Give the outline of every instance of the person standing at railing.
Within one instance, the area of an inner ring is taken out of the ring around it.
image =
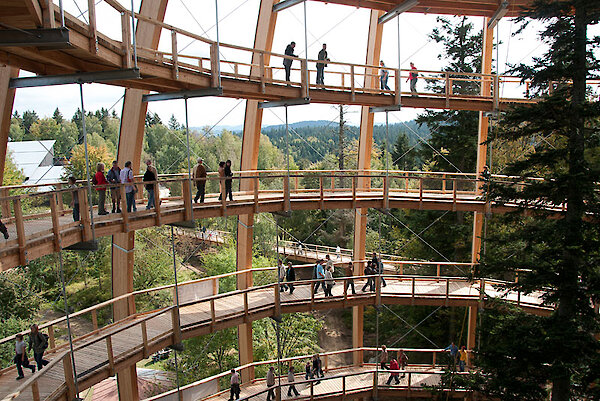
[[[126,202],[127,210],[129,213],[133,210],[136,213],[137,209],[135,202],[135,191],[136,193],[135,185],[132,185],[134,178],[133,173],[131,168],[132,164],[132,161],[127,161],[124,168],[120,172],[120,179],[121,183],[130,185],[125,185]]]
[[[98,215],[105,215],[109,213],[105,209],[106,189],[106,185],[108,182],[105,177],[104,172],[105,167],[104,163],[99,162],[101,163],[97,163],[97,171],[93,178],[93,183],[96,187],[96,191],[98,192]]]
[[[200,203],[204,203],[205,194],[205,190],[206,180],[207,174],[205,166],[203,164],[203,159],[198,157],[197,163],[198,163],[194,169],[193,174],[193,179],[195,180],[197,191],[194,200],[195,203],[197,203],[200,198]]]
[[[375,270],[377,274],[382,275],[383,273],[383,265],[382,261],[378,258],[376,253],[374,251],[371,263],[372,261],[372,266]],[[387,285],[383,277],[384,276],[380,277],[383,288]]]
[[[286,278],[288,282],[288,286],[290,290],[290,295],[293,294],[294,289],[294,285],[293,282],[297,280],[296,279],[295,271],[291,262],[288,262],[288,264],[286,274]]]
[[[290,82],[291,68],[293,60],[294,59],[288,58],[284,58],[283,63],[285,70],[285,74],[286,78],[285,79],[288,84],[290,87],[289,80]],[[296,44],[293,40],[286,48],[285,51],[285,55],[287,56],[294,57],[298,57],[298,56],[294,54],[294,49]]]
[[[404,352],[403,350],[399,350],[398,353],[398,357],[397,359],[399,363],[400,367],[401,370],[405,370],[408,364],[408,357]],[[403,373],[401,378],[405,377],[405,373]]]
[[[121,211],[120,207],[121,197],[120,188],[116,185],[110,188],[112,206],[112,213],[120,213]],[[118,163],[116,160],[112,162],[112,167],[109,171],[106,177],[109,184],[120,184],[120,172],[121,170],[118,165]]]
[[[387,83],[389,76],[389,71],[385,66],[385,65],[382,59],[380,62],[380,80],[381,90],[390,90],[390,89]]]
[[[240,382],[241,382],[239,373],[234,369],[231,369],[230,390],[230,396],[229,401],[233,401],[235,396],[235,400],[239,400],[240,396]]]
[[[455,370],[456,366],[456,360],[458,352],[458,348],[455,344],[453,341],[449,346],[443,350],[449,352],[449,368],[453,370]]]
[[[322,362],[318,353],[313,356],[312,364],[313,366],[313,376],[317,378],[323,378],[324,374],[322,368]]]
[[[68,187],[73,189],[72,194],[71,206],[72,210],[73,220],[76,222],[80,220],[79,199],[78,188],[76,184],[76,177],[72,176],[68,178]]]
[[[40,370],[49,363],[47,360],[43,359],[44,352],[45,352],[48,346],[48,340],[45,335],[40,332],[36,323],[30,326],[30,332],[29,336],[28,347],[29,351],[33,351],[34,359],[37,364],[38,371]]]
[[[321,49],[318,54],[318,60],[323,62],[320,62],[316,64],[317,72],[316,84],[319,85],[324,85],[324,69],[327,65],[324,61],[330,61],[327,56],[326,44],[323,44]]]
[[[22,334],[16,334],[15,352],[16,350],[14,360],[18,374],[16,380],[20,380],[24,378],[24,375],[22,367],[25,367],[31,369],[32,374],[35,373],[35,369],[36,369],[34,365],[30,365],[27,357],[26,350],[26,346]]]
[[[6,227],[2,222],[0,219],[0,233],[2,233],[6,241],[7,240],[9,239],[9,235],[8,231]]]
[[[268,389],[267,400],[268,401],[269,401],[276,398],[273,389],[275,385],[275,380],[274,367],[271,366],[268,371],[266,378],[266,384]]]
[[[389,385],[391,384],[392,380],[394,380],[396,385],[400,384],[399,375],[399,365],[397,360],[393,358],[392,358],[390,362],[390,367],[388,368],[392,371],[391,372],[386,384]]]
[[[225,177],[225,200],[229,194],[229,197],[230,201],[233,201],[232,190],[232,181],[233,173],[231,169],[232,164],[231,160],[227,160],[224,165],[223,170],[223,177]],[[221,200],[222,199],[220,195],[219,200]]]
[[[353,277],[353,265],[352,261],[350,261],[347,266],[345,270],[345,277],[349,277],[346,281],[345,287],[346,286],[345,290],[347,291],[347,289],[351,286],[352,290],[352,294],[355,295],[356,294],[355,289],[354,281],[352,277]]]
[[[143,179],[144,182],[153,182],[158,180],[158,176],[156,168],[152,165],[151,160],[148,159],[146,162],[147,168],[144,174]],[[155,207],[155,199],[154,195],[155,189],[155,184],[147,184],[145,186],[148,196],[148,200],[146,208],[147,210]]]
[[[460,351],[459,349],[458,355],[459,371],[461,372],[465,372],[465,370],[467,359],[467,352],[465,346],[461,346]]]
[[[288,372],[288,383],[290,383],[287,395],[290,397],[292,396],[292,392],[294,393],[296,397],[299,396],[299,393],[295,387],[294,383],[295,381],[294,371],[294,367],[290,365]]]
[[[411,70],[413,70],[409,73],[409,77],[407,78],[407,82],[410,81],[410,90],[412,94],[413,97],[416,97],[417,89],[416,91],[416,86],[418,78],[418,73],[416,68],[413,62],[410,62]]]

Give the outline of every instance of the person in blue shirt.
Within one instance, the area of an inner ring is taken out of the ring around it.
[[[318,260],[316,265],[315,267],[315,271],[314,278],[317,280],[324,280],[325,277],[324,270],[322,263],[322,260]],[[324,281],[317,281],[314,288],[314,293],[317,294],[319,286],[321,286],[325,291],[325,286]]]
[[[455,370],[456,363],[456,359],[458,352],[458,348],[455,344],[453,341],[449,346],[444,349],[444,351],[449,351],[450,361],[449,367]]]

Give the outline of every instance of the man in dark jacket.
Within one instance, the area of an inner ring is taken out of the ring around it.
[[[29,341],[28,347],[30,351],[33,349],[34,358],[37,364],[38,371],[40,370],[49,363],[48,361],[43,359],[43,355],[48,346],[48,342],[46,338],[39,330],[37,325],[33,324],[30,328]]]
[[[288,83],[290,80],[291,68],[293,60],[288,58],[285,58],[283,62],[284,68],[285,68],[286,80]],[[286,56],[299,57],[293,53],[296,43],[292,41],[286,48],[285,53]]]
[[[324,69],[327,65],[327,64],[323,62],[321,63],[317,63],[316,65],[317,71],[317,75],[316,84],[319,85],[324,85]],[[329,61],[328,57],[327,56],[326,44],[323,44],[322,50],[318,53],[318,60]]]
[[[231,160],[227,160],[225,166],[224,170],[226,179],[225,182],[225,197],[226,199],[228,194],[231,202],[232,200],[233,202],[232,189],[232,180],[233,174],[231,168],[232,163]]]
[[[286,280],[291,283],[287,285],[289,286],[290,291],[290,295],[292,294],[294,290],[294,286],[292,282],[296,281],[296,278],[295,271],[291,262],[288,262],[288,265],[286,273]]]
[[[117,186],[112,186],[110,189],[112,204],[112,213],[121,213],[120,206],[121,197],[120,192],[120,188]],[[108,173],[106,177],[109,184],[120,184],[120,169],[117,161],[113,161],[112,166]]]
[[[375,274],[380,274],[380,275],[384,273],[383,269],[383,265],[382,261],[378,258],[376,253],[374,252],[373,251],[372,266],[375,270]],[[383,277],[381,277],[381,282],[383,287],[385,287],[386,283]]]

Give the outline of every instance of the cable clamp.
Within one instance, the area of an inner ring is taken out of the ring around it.
[[[132,250],[127,250],[114,243],[112,243],[112,246],[115,247],[120,250],[126,253],[134,252],[135,250],[135,248],[131,249]]]
[[[253,229],[254,225],[253,224],[249,226],[245,224],[239,219],[238,218],[238,223],[245,227],[247,229]]]

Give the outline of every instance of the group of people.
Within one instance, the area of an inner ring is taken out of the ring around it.
[[[456,370],[457,365],[460,372],[465,372],[466,368],[467,358],[467,351],[465,346],[461,346],[459,350],[458,345],[457,347],[453,341],[449,346],[443,349],[449,353],[450,360],[449,361],[449,368],[452,370]]]
[[[326,259],[322,259],[318,260],[313,270],[313,279],[317,280],[314,286],[314,294],[316,295],[318,291],[320,285],[323,289],[325,297],[332,297],[332,291],[335,281],[333,277],[334,271],[334,264],[329,255],[326,255]]]
[[[92,178],[92,182],[98,194],[98,215],[104,215],[109,214],[105,207],[107,187],[110,191],[112,205],[112,213],[121,213],[121,190],[117,184],[125,183],[126,209],[129,213],[137,211],[135,196],[138,190],[135,184],[131,161],[127,161],[121,170],[117,161],[113,161],[111,169],[105,174],[105,163],[97,163],[96,172]],[[155,191],[157,187],[155,184],[158,179],[158,171],[149,158],[146,162],[146,169],[142,178],[148,196],[146,208],[148,210],[156,207]],[[194,203],[204,203],[207,172],[202,158],[199,158],[193,172],[193,178],[196,184],[197,191],[194,199]],[[224,192],[226,197],[233,201],[232,182],[233,173],[231,167],[231,159],[224,162],[220,162],[218,172],[224,183],[219,200],[221,200]],[[68,180],[68,184],[72,191],[71,207],[74,221],[80,221],[80,193],[76,178],[72,175]],[[0,223],[0,231],[8,240],[8,234],[4,225]]]
[[[405,377],[405,373],[403,372],[400,378],[400,370],[404,370],[408,363],[408,357],[402,349],[397,352],[397,358],[391,357],[391,360],[389,357],[389,353],[386,346],[382,345],[381,349],[380,360],[380,365],[382,369],[389,370],[391,371],[388,379],[386,384],[390,385],[394,380],[396,385],[400,383],[399,379]]]
[[[417,91],[416,86],[418,78],[418,72],[413,62],[410,62],[411,70],[407,79],[406,82],[410,82],[410,89],[412,96],[416,96]],[[380,60],[380,84],[381,90],[391,90],[387,83],[389,78],[389,69],[386,68],[383,60]]]
[[[324,85],[324,70],[330,60],[328,57],[327,49],[327,45],[324,43],[317,56],[316,71],[317,69],[316,82],[317,85]],[[284,55],[289,57],[283,58],[283,63],[285,71],[285,79],[289,86],[293,57],[297,58],[299,56],[294,53],[296,43],[293,41],[286,47]],[[385,65],[383,59],[380,62],[380,82],[381,90],[391,90],[387,83],[389,78],[389,70]],[[410,82],[410,90],[414,97],[417,92],[416,87],[418,77],[418,72],[413,62],[410,63],[411,71],[406,81],[406,82]]]
[[[14,363],[15,363],[18,375],[16,380],[20,380],[24,378],[23,368],[27,368],[31,370],[32,374],[36,371],[36,364],[39,371],[50,362],[43,358],[45,352],[48,347],[48,337],[44,334],[40,332],[37,325],[33,324],[30,328],[30,332],[28,336],[28,344],[25,343],[23,334],[18,334],[16,335]],[[35,365],[30,364],[27,354],[28,351],[33,351]]]

